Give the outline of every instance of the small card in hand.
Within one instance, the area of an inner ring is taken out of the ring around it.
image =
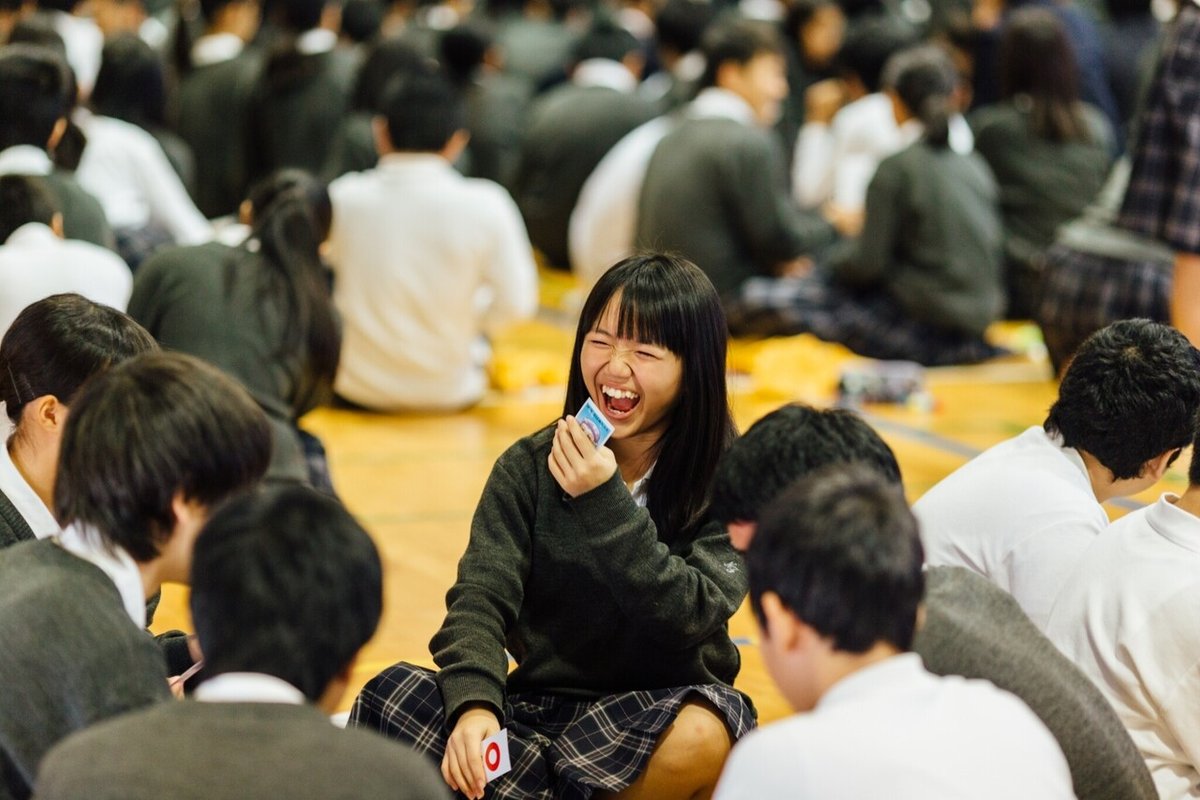
[[[590,397],[585,402],[576,416],[576,420],[587,433],[597,447],[604,445],[614,431],[614,427],[603,414]]]
[[[507,773],[512,769],[511,764],[507,729],[502,729],[497,733],[483,740],[481,744],[487,783]]]

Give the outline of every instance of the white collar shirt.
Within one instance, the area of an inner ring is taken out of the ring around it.
[[[51,174],[54,168],[52,160],[44,149],[30,145],[18,145],[0,151],[0,175],[18,175],[45,176]]]
[[[987,450],[943,479],[914,504],[929,565],[961,566],[981,574],[1011,594],[1043,633],[1058,591],[1083,554],[1109,524],[1107,514],[1097,500],[1081,455],[1035,425],[1016,437]]]
[[[1093,544],[1064,583],[1051,614],[1046,634],[1100,689],[1114,708],[1144,757],[1161,799],[1200,798],[1200,628],[1196,619],[1200,603],[1200,519],[1177,506],[1175,495],[1164,494],[1156,503],[1119,519]]]
[[[17,510],[37,539],[50,538],[60,533],[60,528],[52,513],[20,473],[13,461],[7,446],[0,444],[0,491]],[[8,380],[8,375],[3,375],[0,379]]]
[[[931,675],[915,654],[903,654],[858,670],[834,684],[812,710],[760,728],[738,742],[727,762],[714,795],[716,800],[760,800],[764,798],[887,798],[891,800],[1007,800],[1036,797],[1040,800],[1074,800],[1069,768],[1056,740],[1040,721],[1020,700],[984,681]]]
[[[194,67],[200,67],[212,65],[231,60],[239,55],[244,50],[244,41],[235,34],[225,32],[205,35],[197,39],[191,50],[191,59]]]
[[[96,531],[77,525],[71,525],[63,530],[58,541],[65,550],[91,563],[103,571],[115,585],[119,593],[124,607],[131,620],[140,628],[146,628],[146,593],[138,564],[126,550],[114,545],[111,551],[104,547]]]
[[[300,705],[305,704],[305,698],[302,692],[289,683],[279,678],[268,674],[249,672],[232,672],[218,675],[206,680],[197,687],[193,695],[195,701],[213,703],[268,703]]]

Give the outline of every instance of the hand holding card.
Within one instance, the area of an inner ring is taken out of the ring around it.
[[[612,435],[614,427],[603,414],[590,397],[585,402],[576,416],[576,420],[587,433],[597,447],[603,446]]]

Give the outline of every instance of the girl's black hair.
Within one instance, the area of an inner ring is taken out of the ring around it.
[[[325,185],[301,170],[288,169],[276,172],[251,187],[247,199],[252,209],[252,233],[237,255],[227,265],[226,286],[231,289],[235,274],[253,254],[256,241],[259,255],[266,268],[259,271],[260,283],[258,290],[261,309],[276,304],[281,305],[282,318],[289,321],[279,352],[280,358],[292,354],[303,345],[307,358],[305,379],[301,381],[302,394],[314,397],[324,396],[331,386],[339,363],[340,347],[340,330],[333,307],[327,277],[319,253],[320,244],[327,238],[332,218],[331,204]]]
[[[655,253],[634,255],[611,267],[593,287],[582,309],[577,329],[563,415],[575,413],[589,396],[580,364],[581,347],[586,336],[595,329],[610,300],[619,293],[617,335],[665,347],[680,358],[682,365],[681,392],[667,428],[658,443],[653,475],[648,484],[648,510],[663,540],[682,534],[703,520],[708,510],[710,489],[717,462],[737,434],[728,403],[726,376],[727,322],[717,292],[705,274],[691,262],[675,256]]]
[[[167,88],[161,61],[153,49],[135,34],[119,34],[106,41],[103,47],[101,65],[90,97],[91,108],[98,114],[123,120],[148,130],[166,125]]]
[[[957,75],[952,61],[943,49],[935,45],[924,45],[902,51],[889,60],[884,76],[884,86],[894,91],[905,106],[924,126],[923,141],[936,148],[947,148],[949,144],[949,121],[954,110],[952,103],[957,84]]]
[[[1079,77],[1072,46],[1058,17],[1049,8],[1027,7],[1013,12],[1007,24],[1000,46],[1000,63],[1002,98],[1008,100],[1018,96],[1027,97],[1030,104],[1030,124],[1035,136],[1054,142],[1088,141],[1090,136],[1079,98]]]
[[[81,387],[92,375],[140,353],[157,350],[158,346],[152,335],[125,313],[87,299],[77,294],[57,294],[38,301],[28,306],[18,315],[0,341],[0,401],[4,402],[7,416],[18,428],[25,406],[37,397],[52,395],[65,405],[70,406]]]

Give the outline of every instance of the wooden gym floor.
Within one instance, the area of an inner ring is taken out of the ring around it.
[[[552,421],[560,412],[578,297],[564,277],[550,275],[543,283],[543,311],[538,320],[518,327],[496,341],[495,388],[481,405],[464,413],[446,416],[414,414],[384,415],[324,409],[307,416],[302,424],[325,442],[336,487],[345,504],[374,536],[385,562],[385,611],[378,633],[361,653],[352,689],[342,703],[347,709],[359,687],[381,669],[401,659],[432,666],[427,644],[443,618],[445,593],[455,578],[457,561],[466,545],[471,517],[494,460],[510,443]],[[982,366],[929,370],[927,376],[932,403],[864,407],[863,414],[896,451],[911,501],[977,452],[1042,421],[1056,391],[1032,326],[1004,325],[995,330],[997,339],[1022,353]],[[852,358],[846,351],[805,337],[756,343],[735,343],[731,349],[731,401],[740,430],[783,403],[797,400],[821,406],[833,403],[838,370]],[[742,652],[743,664],[737,686],[753,698],[765,723],[790,713],[767,675],[757,649],[758,633],[746,605],[729,624]],[[155,628],[189,628],[185,589],[169,585],[159,610]],[[1186,486],[1186,458],[1158,486],[1136,499],[1111,506],[1113,517],[1156,497],[1161,490],[1181,491]]]

